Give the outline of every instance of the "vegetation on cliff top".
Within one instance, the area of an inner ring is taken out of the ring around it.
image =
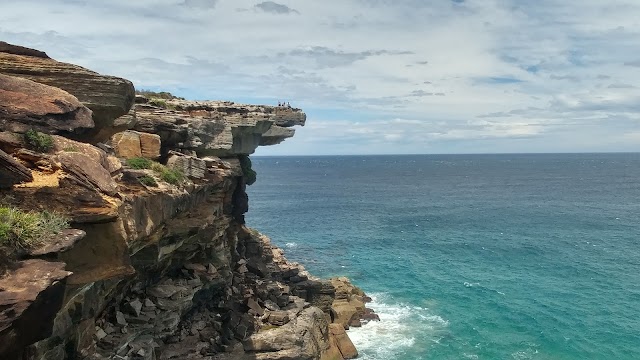
[[[141,90],[136,90],[136,94],[144,96],[149,98],[168,99],[166,100],[175,99],[185,100],[184,98],[175,96],[169,92],[155,92],[150,90],[140,89]]]
[[[42,244],[46,239],[59,233],[63,230],[69,227],[68,219],[54,212],[44,211],[39,212],[31,211],[26,212],[10,206],[0,206],[0,245],[8,248],[14,251],[30,249]]]

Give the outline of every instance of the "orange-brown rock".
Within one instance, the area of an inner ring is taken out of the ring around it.
[[[358,353],[357,350],[348,336],[344,328],[341,324],[331,323],[329,326],[330,337],[335,343],[341,354],[344,359],[353,359],[358,357]]]
[[[334,319],[333,322],[340,324],[346,329],[347,329],[354,324],[359,325],[362,318],[363,320],[366,311],[365,304],[365,295],[363,291],[351,283],[347,277],[338,277],[330,280],[336,292],[335,294],[335,298],[331,306],[331,311]]]
[[[78,134],[94,127],[94,123],[91,116],[91,111],[82,104],[72,95],[61,89],[20,78],[0,74],[0,130],[19,133],[23,133],[30,129],[34,129],[45,133]]]
[[[116,156],[123,158],[127,158],[142,157],[153,160],[160,159],[161,143],[160,135],[128,130],[123,132],[117,133],[111,137],[111,144],[115,150]]]
[[[149,159],[156,160],[160,157],[161,143],[161,139],[159,135],[155,134],[143,133],[139,133],[140,141],[141,153],[142,157]]]
[[[93,111],[94,128],[80,138],[92,142],[105,141],[113,134],[127,129],[130,123],[114,124],[116,119],[128,113],[134,101],[134,87],[130,81],[116,77],[102,75],[79,66],[57,61],[47,57],[44,53],[34,50],[7,44],[0,46],[0,73],[23,78],[62,89],[77,97],[83,104]]]
[[[123,158],[134,158],[142,156],[142,152],[140,138],[139,133],[134,131],[126,131],[118,133],[112,136],[111,143],[117,156]]]

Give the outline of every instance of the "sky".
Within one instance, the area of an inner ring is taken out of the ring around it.
[[[297,129],[296,136],[277,146],[259,148],[255,155],[407,154],[450,153],[496,153],[640,151],[640,0],[422,0],[118,0],[100,1],[78,0],[0,0],[0,40],[43,50],[57,60],[78,64],[99,72],[129,79],[140,89],[169,91],[189,99],[227,100],[273,105],[285,100],[307,112],[307,126]]]

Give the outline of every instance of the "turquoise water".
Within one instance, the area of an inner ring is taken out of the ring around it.
[[[472,155],[304,157],[254,157],[253,161],[259,181],[249,188],[250,206],[247,223],[269,235],[275,243],[284,248],[289,259],[302,262],[311,272],[324,277],[346,275],[374,297],[373,307],[380,315],[381,321],[349,332],[364,359],[640,359],[640,154]]]

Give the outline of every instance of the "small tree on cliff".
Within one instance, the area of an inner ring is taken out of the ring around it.
[[[250,159],[248,155],[239,155],[239,158],[242,171],[247,185],[252,185],[256,180],[257,176],[256,172],[252,169],[252,164]]]

